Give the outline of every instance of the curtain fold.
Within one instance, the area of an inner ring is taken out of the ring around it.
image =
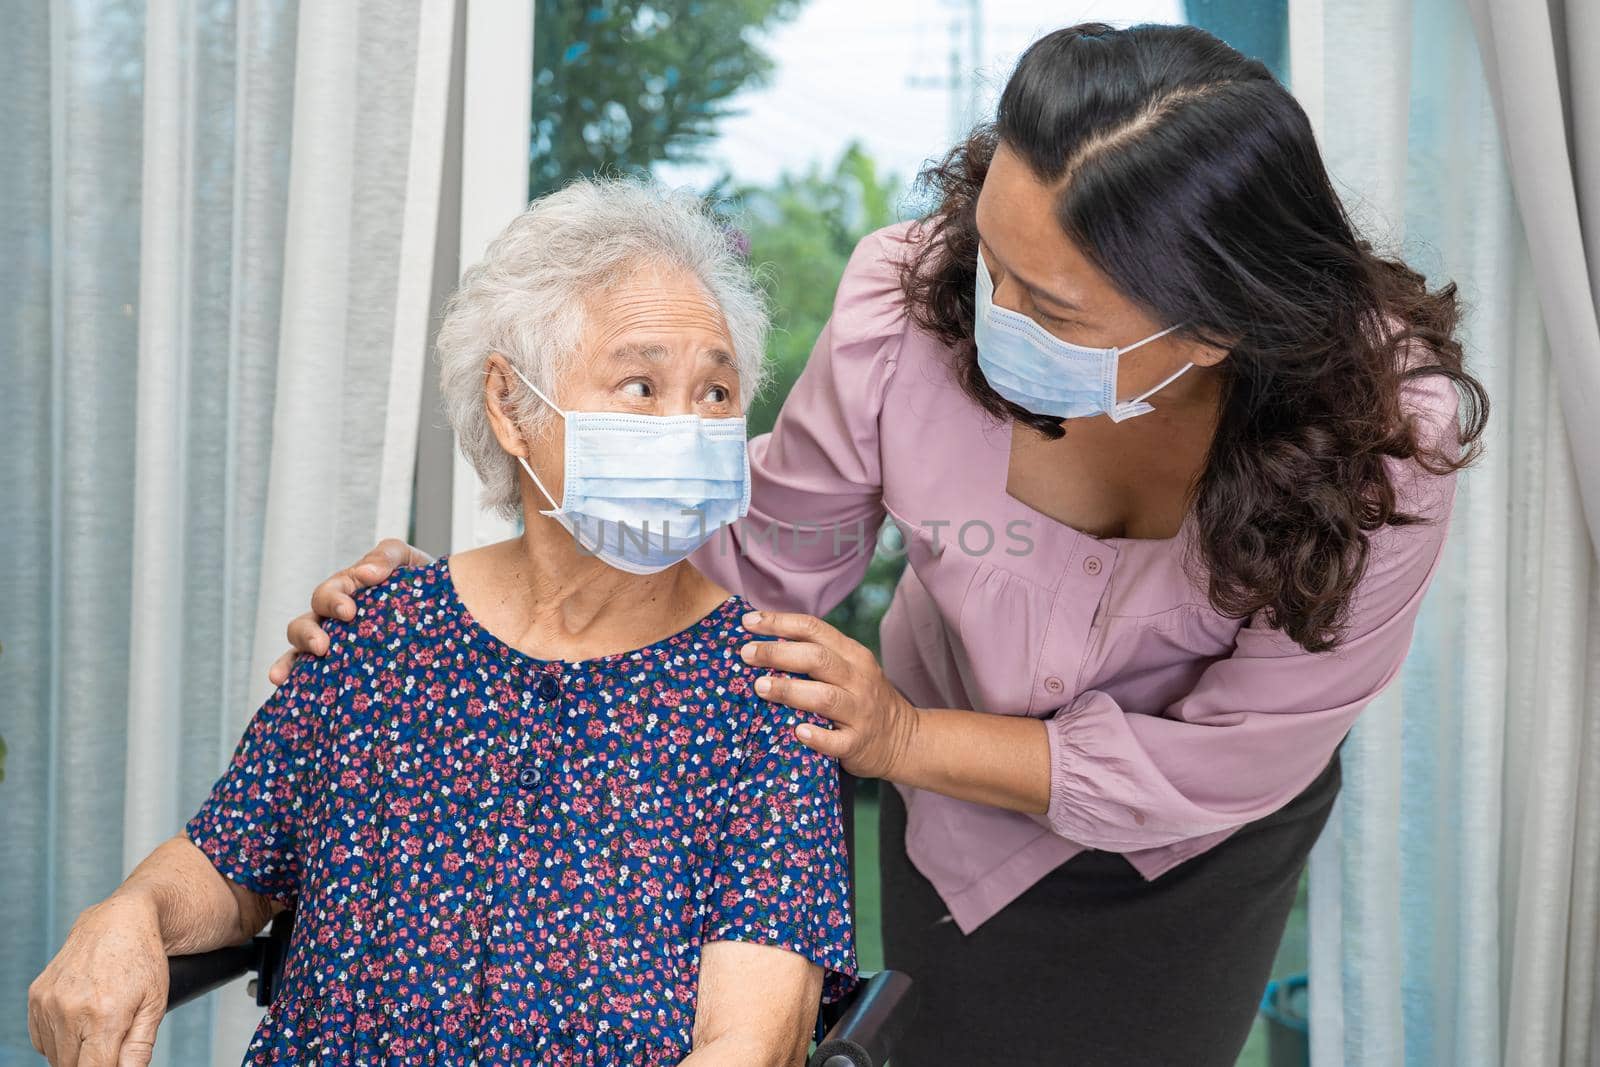
[[[1594,58],[1600,53],[1600,8],[1591,0],[1464,0],[1476,23],[1483,68],[1500,116],[1512,184],[1532,249],[1532,269],[1537,280],[1563,405],[1575,453],[1587,457],[1600,456],[1600,424],[1592,416],[1600,402],[1600,155],[1600,70]],[[1600,462],[1578,471],[1591,534],[1600,537]]]
[[[1600,543],[1600,423],[1593,417],[1600,400],[1600,93],[1600,8],[1588,0],[1468,0],[1507,151],[1510,179],[1528,235],[1566,426],[1577,462],[1574,473],[1586,510],[1591,540]],[[1541,1062],[1591,1063],[1600,1057],[1600,1010],[1596,1009],[1597,917],[1600,906],[1600,678],[1600,595],[1588,599],[1589,636],[1562,634],[1559,643],[1575,700],[1587,704],[1588,716],[1557,723],[1548,744],[1567,747],[1556,789],[1545,788],[1524,815],[1525,859],[1535,875],[1567,890],[1562,906],[1525,914],[1515,930],[1521,951],[1513,963],[1508,1056],[1540,1057]],[[1591,573],[1597,561],[1592,553],[1573,569]],[[1564,996],[1544,996],[1558,986],[1564,980]]]
[[[1524,201],[1514,200],[1517,152],[1503,150],[1493,84],[1479,61],[1473,24],[1464,0],[1297,0],[1291,8],[1291,81],[1312,117],[1337,184],[1363,229],[1439,283],[1453,279],[1460,285],[1469,367],[1486,384],[1494,406],[1483,460],[1462,477],[1451,537],[1400,679],[1365,715],[1345,745],[1346,788],[1311,863],[1312,1060],[1330,1064],[1576,1065],[1593,1063],[1596,884],[1600,733],[1600,599],[1582,484],[1600,468],[1591,409],[1572,403],[1576,381],[1557,341],[1539,246]],[[1545,158],[1529,165],[1561,172]]]
[[[80,909],[102,896],[199,804],[267,690],[265,670],[308,586],[409,514],[453,36],[454,0],[368,0],[303,5],[287,0],[56,0],[16,6],[0,45],[12,92],[0,101],[0,199],[7,260],[0,263],[0,434],[0,552],[0,731],[10,748],[0,792],[0,914],[8,947],[0,956],[0,999],[16,1007]],[[237,1064],[258,1012],[236,988],[163,1023],[157,1062]],[[0,1012],[0,1064],[33,1062],[23,1011]]]

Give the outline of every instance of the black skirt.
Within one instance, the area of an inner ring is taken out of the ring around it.
[[[881,789],[880,844],[885,964],[909,974],[917,983],[919,1006],[904,1050],[897,1048],[892,1067],[1057,1067],[1167,1067],[1232,1067],[1247,1038],[1296,895],[1299,877],[1341,785],[1337,756],[1317,780],[1289,804],[1150,882],[1118,854],[1090,850],[1063,864],[968,936],[960,932],[936,892],[905,856],[905,804],[887,782]]]

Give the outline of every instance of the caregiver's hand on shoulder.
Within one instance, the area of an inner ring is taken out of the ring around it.
[[[353,565],[337,572],[316,587],[311,598],[311,611],[297,617],[288,624],[287,637],[292,648],[281,655],[269,668],[269,678],[274,685],[281,685],[289,676],[296,654],[303,653],[316,656],[326,655],[330,640],[320,624],[324,618],[353,619],[356,608],[352,595],[359,589],[379,584],[401,566],[419,566],[432,562],[431,557],[403,541],[390,538],[382,541]]]
[[[781,638],[772,642],[746,643],[741,654],[747,664],[809,676],[801,679],[766,675],[756,680],[756,693],[772,701],[819,715],[833,723],[830,729],[802,723],[795,735],[812,749],[839,760],[846,771],[859,777],[894,779],[916,735],[919,711],[889,681],[871,651],[813,615],[762,611],[746,613],[742,624],[748,632]]]
[[[140,1067],[151,1061],[158,1026],[164,1016],[168,992],[168,964],[156,905],[144,894],[119,892],[80,914],[60,951],[28,989],[27,1021],[32,1044],[53,1067]]]

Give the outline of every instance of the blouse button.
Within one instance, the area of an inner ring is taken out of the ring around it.
[[[518,778],[519,784],[525,788],[533,788],[537,786],[542,779],[542,775],[538,769],[533,767],[526,767],[520,771]]]
[[[1102,567],[1102,563],[1099,557],[1095,556],[1089,556],[1084,561],[1082,565],[1085,573],[1091,576],[1097,576],[1101,571]]]
[[[1061,678],[1054,676],[1050,676],[1045,679],[1044,685],[1047,691],[1053,694],[1058,694],[1062,692],[1064,688],[1064,684]]]
[[[560,689],[559,684],[553,676],[547,674],[541,678],[538,687],[539,696],[546,701],[553,700],[559,695]]]

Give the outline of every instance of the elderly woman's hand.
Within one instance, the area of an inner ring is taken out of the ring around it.
[[[165,1012],[168,990],[168,967],[157,906],[146,893],[120,892],[82,912],[59,953],[29,988],[28,1025],[33,1045],[53,1067],[142,1067],[151,1061],[158,1027]]]
[[[748,632],[779,637],[779,641],[746,643],[741,654],[746,663],[802,675],[806,678],[763,676],[756,681],[756,692],[769,700],[816,714],[833,723],[829,729],[803,724],[796,729],[796,736],[812,749],[839,760],[845,770],[859,777],[895,779],[896,771],[913,742],[919,711],[888,681],[872,652],[825,622],[811,615],[762,611],[745,614],[743,624]]]

